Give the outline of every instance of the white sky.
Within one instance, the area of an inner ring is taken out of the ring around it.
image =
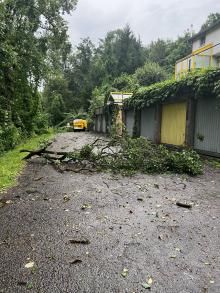
[[[144,45],[149,44],[152,40],[156,40],[157,38],[174,39],[188,29],[190,29],[191,24],[193,24],[194,30],[198,31],[203,22],[205,21],[208,14],[212,12],[220,12],[220,0],[133,0],[79,0],[76,10],[72,12],[72,15],[66,17],[69,24],[69,33],[72,44],[75,45],[79,44],[81,38],[90,37],[92,41],[97,44],[99,39],[104,37],[108,31],[124,27],[126,24],[130,24],[131,28],[136,35],[140,37]]]

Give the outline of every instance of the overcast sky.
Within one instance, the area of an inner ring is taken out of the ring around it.
[[[152,40],[156,40],[158,38],[167,38],[174,39],[192,26],[197,32],[201,25],[206,19],[207,15],[212,12],[220,12],[220,0],[79,0],[76,10],[69,16],[67,18],[69,25],[69,34],[73,45],[79,43],[81,38],[90,37],[92,41],[97,44],[99,39],[104,37],[108,31],[124,27],[126,24],[130,24],[131,28],[141,39],[144,45],[149,44]]]

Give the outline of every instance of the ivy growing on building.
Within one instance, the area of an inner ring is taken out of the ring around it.
[[[170,98],[181,97],[185,96],[195,98],[203,97],[212,95],[220,100],[220,69],[208,69],[204,70],[195,71],[178,80],[173,79],[164,81],[147,87],[141,87],[134,93],[132,97],[125,101],[125,109],[140,109],[146,107],[148,107],[153,104],[162,102]]]

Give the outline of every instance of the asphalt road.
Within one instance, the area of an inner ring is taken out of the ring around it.
[[[51,166],[38,159],[33,159],[20,177],[18,186],[3,196],[6,203],[0,210],[0,292],[9,293],[33,292],[38,293],[136,293],[144,292],[167,293],[220,293],[220,222],[220,171],[207,167],[204,175],[195,178],[176,175],[147,175],[139,174],[132,177],[123,177],[113,174],[77,174],[69,172],[59,173]],[[96,136],[86,133],[67,133],[58,135],[51,149],[56,150],[65,150],[70,151],[94,140]],[[177,200],[190,202],[194,205],[191,210],[176,206]]]

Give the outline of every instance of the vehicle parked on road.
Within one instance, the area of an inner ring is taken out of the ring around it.
[[[83,119],[74,119],[72,122],[73,130],[76,131],[80,130],[85,131],[87,130],[87,125],[88,127],[87,122],[87,120]]]

